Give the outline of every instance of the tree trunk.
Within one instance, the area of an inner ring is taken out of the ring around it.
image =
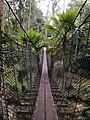
[[[37,67],[38,71],[37,75],[40,80],[41,73],[40,66],[40,59],[38,54],[37,56]]]
[[[90,30],[90,22],[89,20],[89,25],[87,38],[86,47],[88,47],[89,42]]]
[[[3,120],[8,120],[8,114],[6,102],[6,95],[5,91],[4,78],[4,63],[2,49],[4,49],[4,48],[1,44],[0,49],[0,75],[1,73],[0,80],[0,84],[1,88],[0,93],[0,108],[2,105],[2,110],[1,108],[2,112],[2,116],[0,117],[3,117]],[[0,0],[0,30],[4,32],[4,0]]]
[[[32,0],[29,0],[29,4],[30,4],[29,8],[29,12],[28,23],[28,31],[31,27],[31,8]]]
[[[22,10],[22,2],[23,1],[19,0],[19,4],[20,14],[19,18],[20,16],[20,22],[22,25],[22,12],[21,14]]]
[[[4,31],[4,0],[0,0],[0,30],[3,31]]]
[[[67,59],[66,56],[66,52],[67,48],[66,50],[67,46],[67,32],[65,32],[65,34],[63,38],[62,50],[62,54],[63,66],[63,73],[62,86],[62,97],[63,97],[65,92],[65,88],[67,81],[68,72],[66,60]]]
[[[50,73],[50,80],[52,80],[52,76],[54,67],[54,55],[51,54],[51,65],[49,75]]]
[[[32,82],[32,58],[31,47],[29,45],[30,50],[29,48],[29,58],[30,62],[29,71],[30,69],[29,73],[30,77],[29,75],[30,83],[30,90],[31,92]]]
[[[75,52],[75,60],[76,58],[77,57],[80,50],[80,46],[81,40],[80,35],[81,33],[79,28],[78,35],[78,41]],[[80,15],[80,19],[79,26],[81,23],[81,13]]]
[[[10,35],[10,9],[8,9],[8,31]]]

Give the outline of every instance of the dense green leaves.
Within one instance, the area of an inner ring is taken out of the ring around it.
[[[73,22],[78,12],[78,10],[74,10],[76,11],[69,9],[65,12],[67,13],[57,14],[57,15],[59,18],[59,22],[61,22],[61,26],[64,27],[65,30],[67,31],[69,29],[70,25],[71,25],[75,24]]]
[[[68,51],[67,46],[68,48],[67,44],[71,41],[69,41],[69,37],[75,29],[76,28],[75,23],[73,23],[74,20],[78,12],[78,8],[77,10],[67,9],[65,13],[64,12],[62,13],[57,13],[55,17],[51,17],[52,25],[48,24],[44,25],[44,29],[45,28],[51,33],[51,40],[50,39],[49,40],[50,42],[48,42],[49,43],[54,40],[54,41],[53,44],[48,44],[50,45],[50,48],[49,53],[52,54],[56,53],[56,51],[60,50],[58,49],[63,49],[62,53],[64,50],[64,53],[66,48]],[[68,58],[67,56],[66,58]],[[66,59],[65,61],[67,61]]]
[[[53,17],[51,17],[50,20],[54,22],[55,26],[57,26],[57,28],[59,23],[57,18]]]
[[[43,35],[32,29],[27,32],[27,33],[29,37],[29,42],[28,40],[29,44],[31,40],[36,47],[37,48],[39,48],[41,45],[43,39]]]
[[[32,46],[32,49],[34,49],[37,52],[42,47],[44,46],[43,39],[45,38],[43,36],[41,33],[38,33],[36,30],[31,29],[29,31],[27,31],[27,36],[25,34],[22,33],[19,33],[19,40],[22,41],[26,45],[30,44]],[[32,46],[32,45],[34,45]],[[33,47],[33,46],[35,46]]]
[[[80,52],[72,66],[72,69],[71,69],[73,73],[77,74],[83,77],[90,78],[90,48],[89,50],[88,48]]]
[[[48,29],[51,33],[56,33],[57,32],[57,28],[56,30],[53,26],[46,24],[48,25],[44,25],[44,28]]]

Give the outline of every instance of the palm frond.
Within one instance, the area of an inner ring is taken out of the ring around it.
[[[58,26],[58,22],[57,18],[53,17],[51,17],[50,20],[52,20],[54,22],[55,26]]]
[[[49,31],[53,33],[56,33],[57,31],[57,29],[50,25],[47,24],[43,26],[45,28]]]

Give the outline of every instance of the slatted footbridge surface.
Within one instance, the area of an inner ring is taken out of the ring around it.
[[[39,90],[36,104],[36,108],[33,116],[33,120],[58,120],[57,113],[56,111],[54,102],[50,86],[50,84],[48,76],[47,60],[46,55],[46,48],[44,48],[43,51],[44,51],[43,60],[42,73],[41,77]]]

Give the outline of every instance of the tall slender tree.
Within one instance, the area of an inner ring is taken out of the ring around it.
[[[5,93],[4,78],[4,64],[3,60],[4,62],[3,58],[4,60],[3,55],[2,48],[3,50],[3,46],[1,43],[0,48],[0,95],[1,99],[0,97],[0,103],[1,105],[0,106],[2,106],[2,111],[3,119],[7,119],[8,115],[7,110],[6,100]],[[0,39],[1,41],[2,37],[1,31],[4,32],[4,0],[0,0]]]
[[[4,31],[4,0],[0,0],[0,30]]]

